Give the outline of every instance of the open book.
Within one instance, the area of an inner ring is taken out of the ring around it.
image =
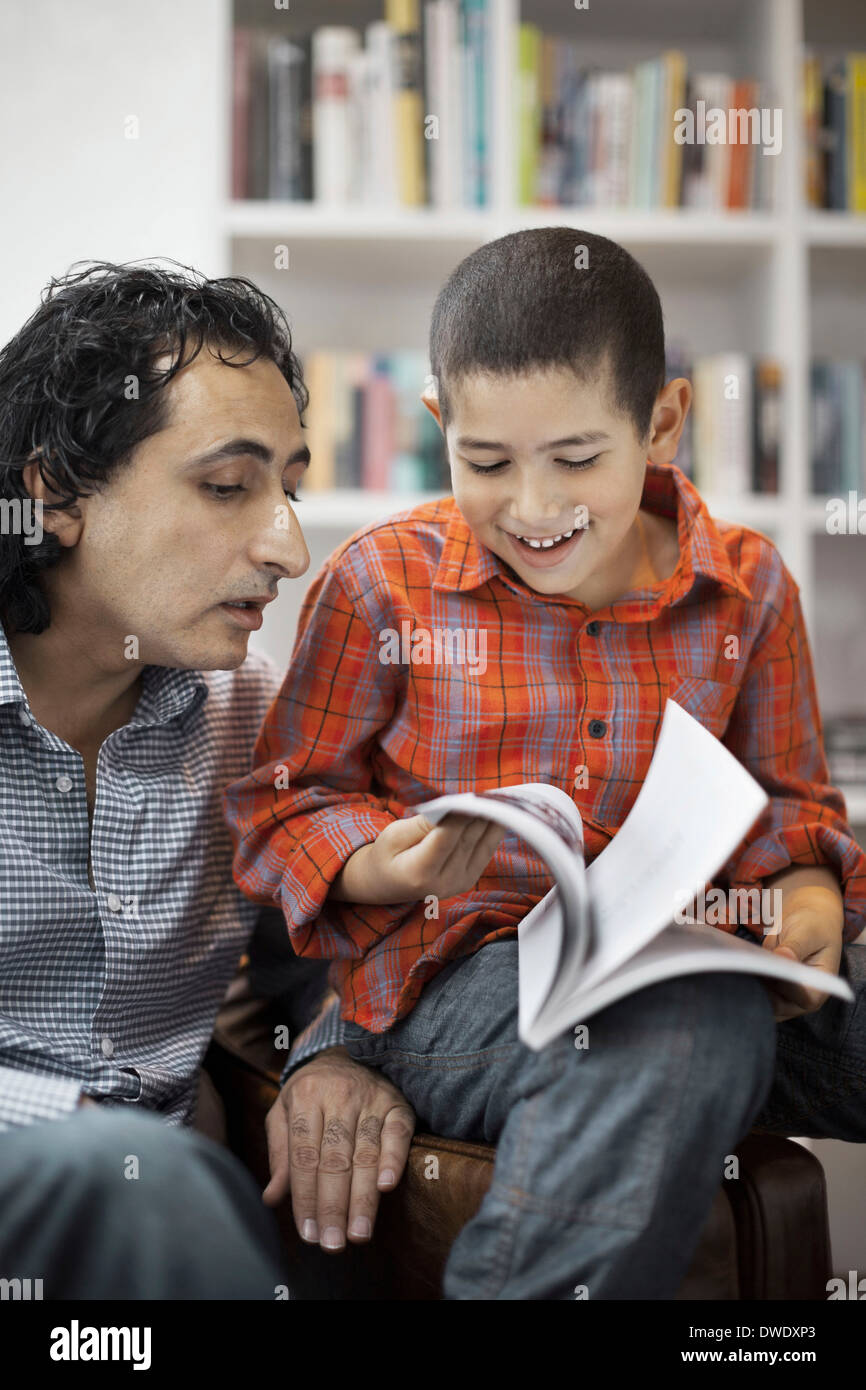
[[[571,798],[558,787],[532,783],[487,792],[447,795],[411,808],[435,823],[451,812],[491,819],[525,840],[547,864],[556,885],[519,924],[519,1036],[535,1050],[618,999],[658,981],[695,972],[736,971],[777,978],[850,1000],[855,997],[845,979],[786,958],[707,923],[684,917],[686,909],[737,848],[769,801],[766,793],[722,743],[675,702],[668,700],[650,768],[632,809],[610,844],[586,868],[581,817]],[[772,921],[752,930],[772,930]]]

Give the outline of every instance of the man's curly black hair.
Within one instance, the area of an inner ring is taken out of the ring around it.
[[[181,368],[193,360],[205,345],[228,365],[242,367],[264,356],[274,362],[291,388],[301,417],[309,400],[284,313],[272,299],[243,277],[208,279],[190,267],[169,261],[170,269],[147,263],[76,262],[65,276],[51,279],[42,293],[40,307],[0,352],[0,499],[22,508],[29,496],[22,479],[23,468],[36,457],[43,480],[60,498],[43,510],[65,508],[102,487],[142,441],[163,429],[169,420],[165,388]],[[38,575],[58,562],[63,551],[56,537],[46,530],[38,544],[25,544],[23,535],[0,536],[0,617],[8,630],[38,634],[50,625],[50,609]]]

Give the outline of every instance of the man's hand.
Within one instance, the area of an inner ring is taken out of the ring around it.
[[[430,894],[445,899],[470,891],[484,872],[505,832],[504,828],[483,818],[469,817],[451,813],[435,826],[422,814],[394,822],[384,828],[375,841],[360,848],[348,860],[329,891],[332,898],[359,904],[385,904],[419,900]]]
[[[263,1193],[263,1201],[274,1207],[291,1191],[294,1220],[303,1239],[329,1250],[343,1249],[346,1238],[357,1243],[370,1239],[377,1212],[380,1192],[392,1190],[402,1176],[415,1126],[415,1114],[399,1091],[377,1072],[353,1061],[342,1046],[321,1051],[289,1078],[267,1116],[266,1123],[271,1179]]]
[[[78,1104],[77,1108],[88,1107],[98,1108],[98,1103],[87,1095],[82,1093],[79,1098]]]
[[[835,882],[809,882],[823,871],[813,871],[811,875],[796,870],[775,881],[776,886],[783,886],[783,904],[781,928],[766,935],[762,943],[763,948],[833,974],[838,974],[841,960],[844,917],[841,894]],[[774,1005],[774,1015],[777,1022],[818,1010],[829,996],[820,990],[777,980],[764,980]]]

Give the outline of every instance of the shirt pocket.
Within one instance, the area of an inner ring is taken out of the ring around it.
[[[738,685],[694,675],[677,675],[671,680],[668,690],[668,697],[676,703],[718,738],[722,739],[728,727],[739,691]]]

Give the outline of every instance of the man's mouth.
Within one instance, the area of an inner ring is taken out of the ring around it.
[[[225,601],[218,605],[237,623],[248,630],[258,630],[263,625],[263,609],[266,603],[271,601],[270,596],[257,599],[252,599]]]

